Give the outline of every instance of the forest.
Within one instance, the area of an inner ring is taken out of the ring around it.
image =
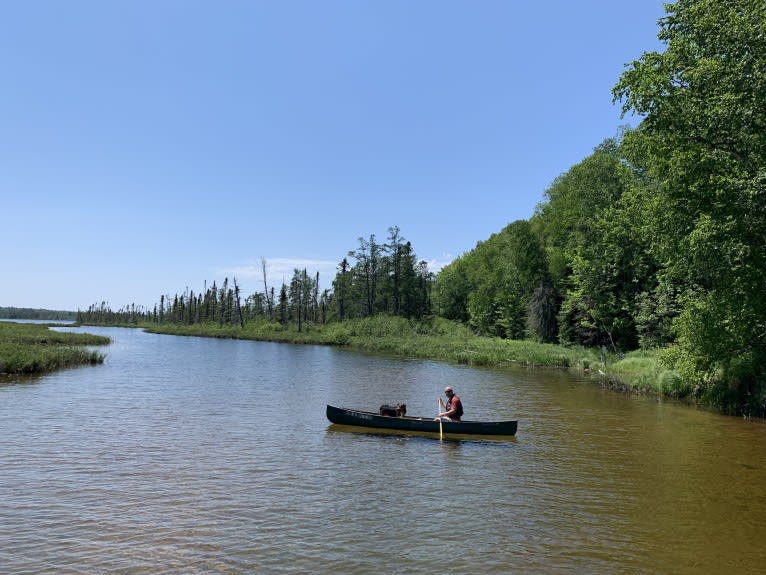
[[[766,0],[682,0],[666,5],[666,14],[658,23],[663,52],[648,51],[627,66],[611,93],[625,115],[637,115],[641,123],[605,139],[592,153],[554,180],[530,219],[512,222],[433,275],[395,225],[382,243],[373,235],[362,239],[339,263],[331,288],[320,290],[319,276],[296,269],[289,284],[269,288],[264,260],[263,291],[244,297],[235,280],[170,297],[164,295],[151,311],[132,306],[113,312],[105,302],[80,312],[80,321],[104,323],[156,322],[240,324],[256,321],[275,322],[297,328],[383,314],[419,320],[435,316],[465,324],[481,336],[601,348],[619,354],[638,349],[656,350],[660,361],[690,384],[689,394],[732,413],[766,412],[766,153]]]
[[[114,312],[106,301],[77,312],[77,321],[84,323],[109,324],[166,323],[187,325],[211,323],[243,326],[252,322],[275,322],[285,326],[294,326],[300,332],[304,327],[384,314],[418,320],[431,315],[431,292],[435,278],[424,261],[418,261],[410,242],[405,240],[397,226],[389,228],[387,242],[379,242],[374,234],[358,240],[358,247],[340,261],[331,288],[320,289],[319,273],[309,274],[307,269],[295,269],[290,283],[282,283],[278,293],[268,280],[267,261],[262,259],[263,291],[244,296],[235,277],[230,284],[227,277],[220,286],[214,282],[195,295],[193,290],[171,296],[161,295],[158,303],[150,310],[131,304]]]
[[[0,306],[0,319],[9,319],[14,320],[18,319],[27,320],[75,320],[77,316],[74,311],[53,310],[44,309],[28,308],[4,307]]]

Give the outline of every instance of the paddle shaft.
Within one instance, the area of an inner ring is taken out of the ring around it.
[[[442,420],[440,416],[438,417],[439,421],[439,428],[440,440],[444,439],[443,438]],[[439,415],[441,410],[442,401],[441,398],[438,398],[438,404],[437,415]]]

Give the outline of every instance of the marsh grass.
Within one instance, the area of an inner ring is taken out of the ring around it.
[[[171,325],[147,325],[142,327],[154,333],[262,340],[295,343],[308,343],[347,346],[358,350],[410,357],[434,359],[473,366],[506,365],[518,365],[562,368],[579,367],[599,361],[597,352],[583,348],[570,348],[556,345],[476,336],[464,325],[439,318],[422,321],[413,321],[398,317],[377,316],[369,318],[348,320],[323,326],[306,326],[302,332],[270,322],[252,323],[243,328],[213,324],[198,324],[189,326]]]
[[[653,350],[642,350],[629,353],[623,358],[606,365],[608,376],[621,384],[627,385],[630,389],[638,392],[682,398],[689,396],[692,391],[692,386],[675,371],[664,366],[660,360],[660,352]]]
[[[88,349],[87,346],[110,344],[110,339],[102,336],[57,332],[49,329],[49,325],[5,322],[0,322],[0,374],[31,374],[48,372],[58,369],[76,366],[102,363],[105,357],[101,353]]]

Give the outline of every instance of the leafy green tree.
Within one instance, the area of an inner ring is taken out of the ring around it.
[[[472,287],[469,277],[469,266],[471,258],[469,254],[463,254],[442,269],[437,275],[434,288],[435,295],[436,313],[445,318],[468,323],[469,318],[468,309],[468,300]]]
[[[437,280],[437,299],[440,313],[450,319],[465,319],[479,334],[512,338],[522,338],[527,335],[529,308],[535,288],[547,278],[547,266],[544,253],[528,221],[519,220],[510,224],[499,233],[492,235],[488,240],[478,243],[475,249],[457,259],[441,271]]]
[[[606,140],[594,150],[593,154],[559,177],[546,192],[546,200],[538,207],[531,225],[544,244],[549,264],[549,284],[543,283],[533,301],[532,309],[538,310],[538,316],[532,319],[532,325],[551,328],[550,313],[552,305],[560,305],[557,322],[560,342],[588,345],[608,345],[621,349],[631,349],[637,347],[638,339],[635,318],[634,300],[653,272],[644,258],[636,227],[642,218],[636,220],[630,196],[640,191],[642,185],[639,175],[619,153],[619,138]],[[548,303],[544,309],[539,306],[542,302]]]
[[[631,160],[659,183],[649,214],[656,223],[656,240],[652,249],[664,265],[660,279],[668,293],[680,288],[681,313],[674,322],[678,344],[673,360],[686,377],[710,383],[710,392],[737,409],[766,409],[763,387],[766,376],[766,298],[762,297],[766,278],[766,10],[766,0],[681,0],[666,6],[667,16],[661,20],[659,38],[667,45],[664,52],[646,52],[627,69],[614,89],[615,99],[622,101],[624,113],[634,112],[644,117],[638,129],[625,136],[624,149]]]
[[[558,320],[557,322],[558,304],[554,290],[546,280],[542,279],[530,297],[528,307],[528,315],[527,319],[528,331],[532,338],[542,342],[553,342],[557,341],[558,335]]]
[[[597,218],[592,241],[579,247],[572,261],[572,275],[570,281],[570,288],[562,305],[562,340],[587,345],[609,345],[617,351],[636,348],[638,343],[634,319],[634,301],[646,273],[637,269],[633,258],[635,243],[629,226],[620,225],[619,209],[607,209]]]
[[[615,204],[630,184],[631,177],[629,168],[623,165],[617,152],[618,143],[617,139],[608,139],[595,149],[593,154],[568,170],[557,178],[544,194],[544,200],[539,204],[531,221],[535,234],[543,244],[546,254],[553,287],[560,293],[565,293],[577,250],[591,242],[596,234],[595,227],[598,215],[605,209]]]

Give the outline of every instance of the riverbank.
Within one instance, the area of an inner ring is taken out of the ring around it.
[[[237,326],[220,326],[216,324],[164,325],[149,324],[139,326],[153,333],[207,337],[247,339],[277,342],[344,346],[358,351],[390,354],[395,356],[437,360],[474,366],[506,366],[510,365],[577,370],[590,376],[601,385],[625,391],[680,397],[687,395],[690,388],[676,373],[661,366],[655,352],[638,351],[619,357],[615,354],[595,349],[475,336],[465,325],[437,318],[427,321],[416,322],[394,317],[377,316],[321,326],[311,325],[298,332],[296,328],[269,322],[252,322],[241,328]]]
[[[0,375],[39,374],[70,367],[104,363],[104,354],[86,348],[87,346],[106,345],[111,341],[108,337],[85,334],[58,332],[49,329],[51,324],[36,324],[5,322],[0,322]]]

